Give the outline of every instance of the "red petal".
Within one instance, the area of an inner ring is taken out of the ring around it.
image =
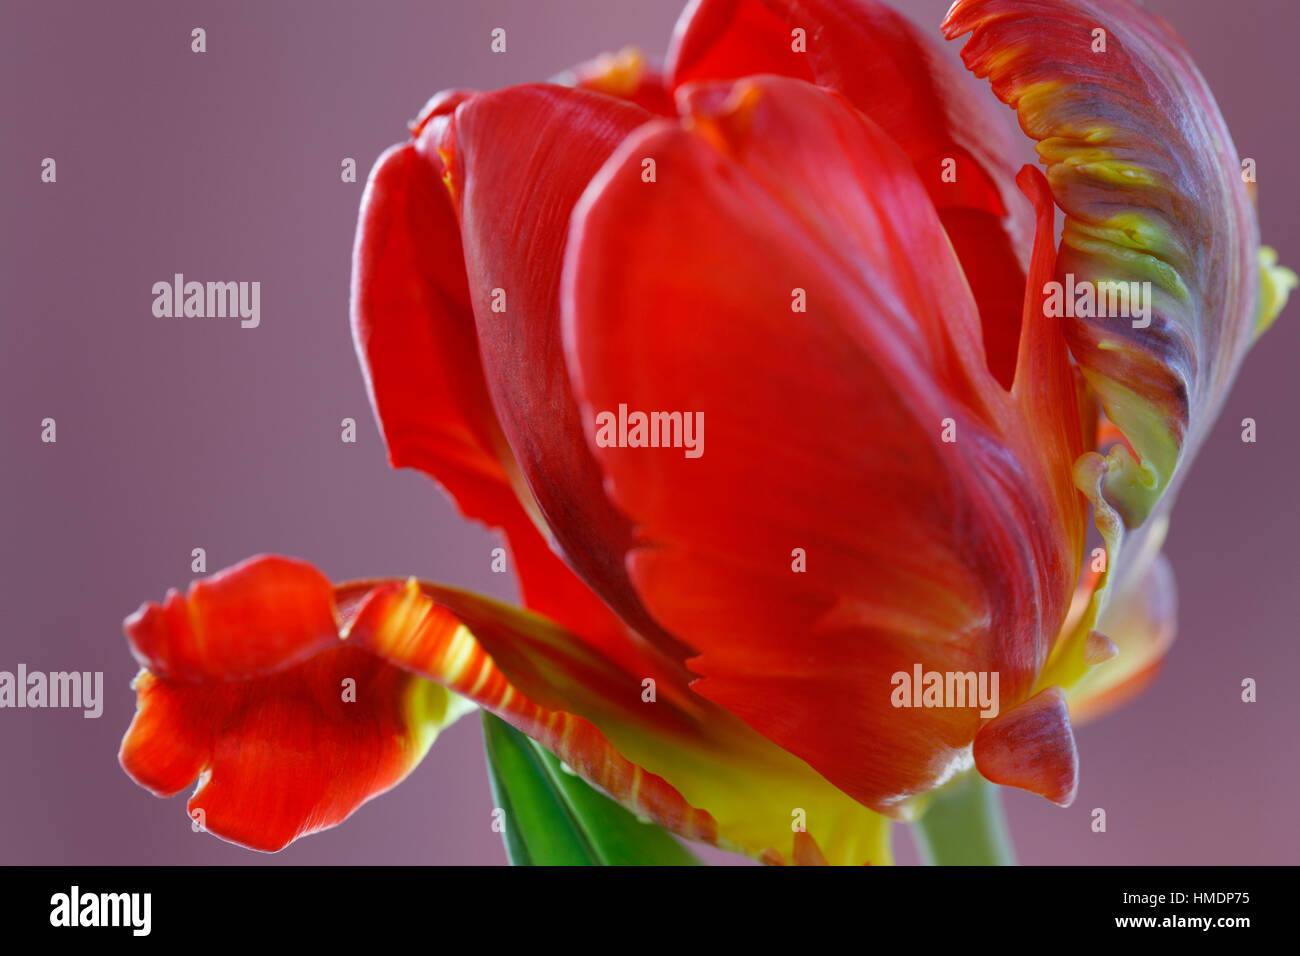
[[[275,556],[254,558],[193,585],[185,597],[170,591],[165,605],[147,604],[127,621],[126,632],[135,654],[149,668],[136,678],[137,713],[123,740],[119,759],[131,778],[158,795],[169,796],[201,779],[188,807],[195,824],[223,838],[260,850],[278,850],[301,835],[336,825],[367,800],[399,782],[426,753],[438,730],[465,709],[441,687],[388,664],[364,650],[339,645],[339,620],[331,584],[308,564]]]
[[[415,143],[389,149],[374,167],[363,201],[354,257],[352,303],[354,339],[393,467],[415,467],[439,479],[467,515],[499,526],[517,510],[507,470],[511,459],[484,382],[458,226],[442,177],[442,162],[430,142],[443,128],[436,124]]]
[[[1025,405],[1036,400],[1078,428],[1071,381],[1024,362],[1028,384],[1009,397],[984,370],[974,307],[931,204],[909,161],[879,128],[831,94],[797,81],[766,77],[734,87],[700,87],[684,102],[694,110],[684,129],[665,122],[645,128],[611,160],[576,212],[566,274],[566,340],[592,443],[616,503],[637,523],[637,546],[629,556],[633,579],[648,607],[666,627],[700,650],[697,690],[805,760],[853,796],[883,811],[935,785],[962,763],[980,720],[972,710],[893,709],[890,676],[922,662],[926,670],[999,670],[1005,702],[1024,700],[1064,615],[1077,571],[1083,520],[1076,493],[1063,509],[1055,489],[1068,487],[1071,459],[1034,446]],[[682,449],[598,447],[594,415],[625,403],[631,410],[701,412],[708,426],[703,457],[687,458]],[[1052,351],[1043,367],[1064,367],[1064,346],[1038,324],[1033,341]],[[658,160],[658,182],[642,183],[639,166],[646,155]],[[793,289],[806,290],[808,315],[791,311]],[[794,548],[806,551],[807,573],[791,572]],[[945,417],[956,422],[957,442],[940,441]]]
[[[472,94],[455,91],[435,96],[419,115],[416,142],[388,150],[373,169],[363,202],[354,257],[352,312],[354,339],[393,467],[415,467],[441,483],[466,516],[506,532],[525,603],[552,618],[575,626],[611,650],[629,641],[625,627],[550,549],[535,525],[543,522],[499,424],[483,372],[458,224],[444,178],[445,170],[439,148],[451,113]]]
[[[626,135],[651,117],[642,109],[608,97],[558,86],[520,86],[481,96],[459,108],[440,148],[451,155],[450,184],[457,199],[486,378],[503,430],[558,549],[570,565],[630,626],[680,655],[680,648],[645,615],[627,581],[624,557],[631,529],[603,495],[600,473],[583,439],[577,406],[572,396],[560,341],[558,288],[570,212],[594,174]],[[505,311],[493,311],[493,295],[504,295]]]
[[[234,680],[266,674],[307,659],[336,641],[337,623],[332,612],[332,584],[309,564],[275,556],[258,556],[193,584],[184,598],[174,589],[168,592],[163,605],[145,604],[124,625],[136,660],[154,673],[175,681]]]
[[[365,651],[343,647],[331,649],[268,677],[213,684],[189,684],[167,681],[144,670],[136,679],[137,714],[125,736],[120,755],[122,766],[137,782],[159,796],[171,796],[199,777],[200,785],[187,804],[194,823],[219,837],[259,850],[276,851],[301,836],[339,824],[358,807],[401,781],[427,752],[439,728],[462,712],[443,688],[386,663]],[[355,700],[345,699],[345,680],[355,681]]]
[[[701,80],[736,79],[755,74],[774,73],[812,81],[841,93],[885,130],[906,151],[938,210],[980,307],[988,365],[1000,382],[1009,388],[1018,344],[1024,267],[1033,226],[1029,211],[1014,187],[1018,148],[1008,135],[1005,115],[991,102],[972,94],[966,79],[925,34],[902,15],[875,0],[705,0],[689,8],[678,22],[668,61],[669,83],[674,87]],[[792,29],[803,29],[807,53],[792,53]],[[945,178],[945,162],[952,160],[951,174]]]
[[[787,11],[773,5],[745,0],[693,0],[677,20],[666,64],[667,82],[672,89],[696,80],[734,79],[759,74],[775,74],[813,81],[814,75],[808,54],[795,51]]]
[[[629,808],[688,838],[706,841],[771,862],[889,862],[888,822],[845,796],[798,759],[776,747],[720,709],[674,685],[673,677],[644,664],[634,671],[613,663],[573,635],[535,616],[432,584],[376,587],[357,609],[351,639],[476,701],[550,749],[571,768]],[[792,812],[806,816],[808,833],[792,831]],[[656,680],[657,697],[646,699],[647,677]]]

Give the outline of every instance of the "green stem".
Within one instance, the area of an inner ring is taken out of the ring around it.
[[[975,771],[970,771],[936,794],[920,819],[912,826],[922,861],[928,865],[1015,865],[1014,852],[1003,813],[997,786],[988,782]]]

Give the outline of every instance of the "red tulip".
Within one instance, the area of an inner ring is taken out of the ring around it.
[[[332,585],[306,564],[259,557],[138,612],[126,630],[144,670],[121,761],[133,778],[161,795],[204,781],[190,803],[214,834],[266,850],[337,822],[413,768],[439,729],[474,702],[533,737],[618,801],[680,834],[775,862],[888,862],[888,818],[911,819],[935,790],[966,770],[1069,804],[1078,775],[1070,716],[1113,706],[1149,680],[1172,636],[1172,576],[1158,553],[1174,491],[1254,335],[1276,314],[1295,276],[1274,267],[1259,271],[1256,218],[1228,133],[1206,85],[1173,32],[1125,0],[958,0],[943,24],[948,38],[971,34],[962,58],[995,94],[981,96],[910,22],[871,0],[696,0],[680,20],[662,73],[631,52],[590,62],[555,83],[437,95],[370,175],[354,258],[353,331],[392,465],[424,470],[473,518],[505,533],[528,612],[435,585],[399,581]],[[1045,308],[1051,282],[1140,284],[1148,324]],[[996,674],[995,712],[897,695],[898,675]],[[1018,168],[997,100],[1013,106],[1047,169]],[[1085,546],[1089,502],[1108,545],[1100,557]],[[1058,253],[1052,200],[1066,215]]]

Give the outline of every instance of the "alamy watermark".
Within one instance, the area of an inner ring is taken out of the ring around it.
[[[114,893],[82,893],[78,885],[73,885],[68,893],[57,893],[51,896],[50,925],[54,927],[131,927],[134,937],[148,936],[151,931],[151,892]]]
[[[103,672],[53,672],[29,671],[25,663],[18,663],[16,672],[0,671],[0,708],[81,708],[85,718],[99,718],[103,711]]]
[[[1151,322],[1152,284],[1148,281],[1077,281],[1072,273],[1066,273],[1065,282],[1049,281],[1043,286],[1043,311],[1045,316],[1053,318],[1132,318],[1132,328],[1148,328]]]
[[[925,671],[920,663],[915,663],[912,672],[898,671],[891,676],[891,704],[896,708],[980,708],[980,716],[984,718],[996,717],[999,712],[999,672],[976,671],[956,672]]]
[[[599,411],[595,417],[597,447],[658,448],[682,448],[686,458],[700,458],[704,451],[704,412],[630,411],[625,403],[619,405],[617,411]]]
[[[239,317],[241,328],[256,328],[260,323],[260,281],[201,282],[185,281],[183,273],[176,273],[171,282],[161,281],[153,283],[152,293],[155,297],[152,308],[153,315],[160,318],[183,317],[210,318]]]

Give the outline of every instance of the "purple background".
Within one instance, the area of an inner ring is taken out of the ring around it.
[[[356,158],[360,177],[433,91],[450,86],[489,88],[546,77],[590,56],[631,43],[660,55],[679,9],[677,0],[325,3],[319,2],[105,3],[6,0],[0,31],[0,200],[4,369],[0,382],[1,668],[104,670],[106,709],[98,721],[74,711],[0,710],[0,861],[80,863],[502,863],[505,855],[489,824],[490,803],[477,717],[452,727],[408,780],[337,828],[267,857],[191,832],[183,800],[157,801],[126,778],[115,756],[133,710],[132,673],[119,621],[142,602],[190,581],[190,549],[206,547],[210,572],[263,550],[308,558],[334,578],[416,574],[512,598],[512,585],[489,572],[490,534],[463,521],[422,475],[388,469],[352,349],[347,320],[350,247],[362,185],[340,183],[340,159]],[[1083,772],[1078,801],[1066,811],[1024,793],[1006,795],[1020,858],[1027,863],[1300,863],[1297,660],[1295,358],[1300,320],[1285,314],[1251,357],[1181,496],[1168,546],[1181,588],[1181,633],[1163,677],[1138,703],[1078,732]],[[1149,0],[1183,34],[1215,91],[1241,154],[1258,159],[1263,234],[1290,266],[1300,264],[1295,167],[1300,131],[1287,108],[1300,10],[1291,0]],[[194,279],[262,281],[262,327],[243,331],[234,320],[154,319],[150,285],[179,271]],[[918,22],[937,28],[947,0],[907,3]],[[494,26],[508,28],[509,53],[491,55],[487,37]],[[1241,444],[1238,423],[1247,415],[1259,421],[1259,443]],[[1091,834],[1088,815],[1096,805],[1108,809],[1109,833]],[[1259,703],[1239,703],[1242,677],[1259,680]],[[207,28],[208,53],[190,53],[190,29]],[[57,418],[58,444],[40,443],[40,420]],[[40,160],[57,159],[58,184],[39,182]],[[358,420],[357,444],[340,443],[339,420]],[[903,828],[896,829],[901,861],[915,859]]]

